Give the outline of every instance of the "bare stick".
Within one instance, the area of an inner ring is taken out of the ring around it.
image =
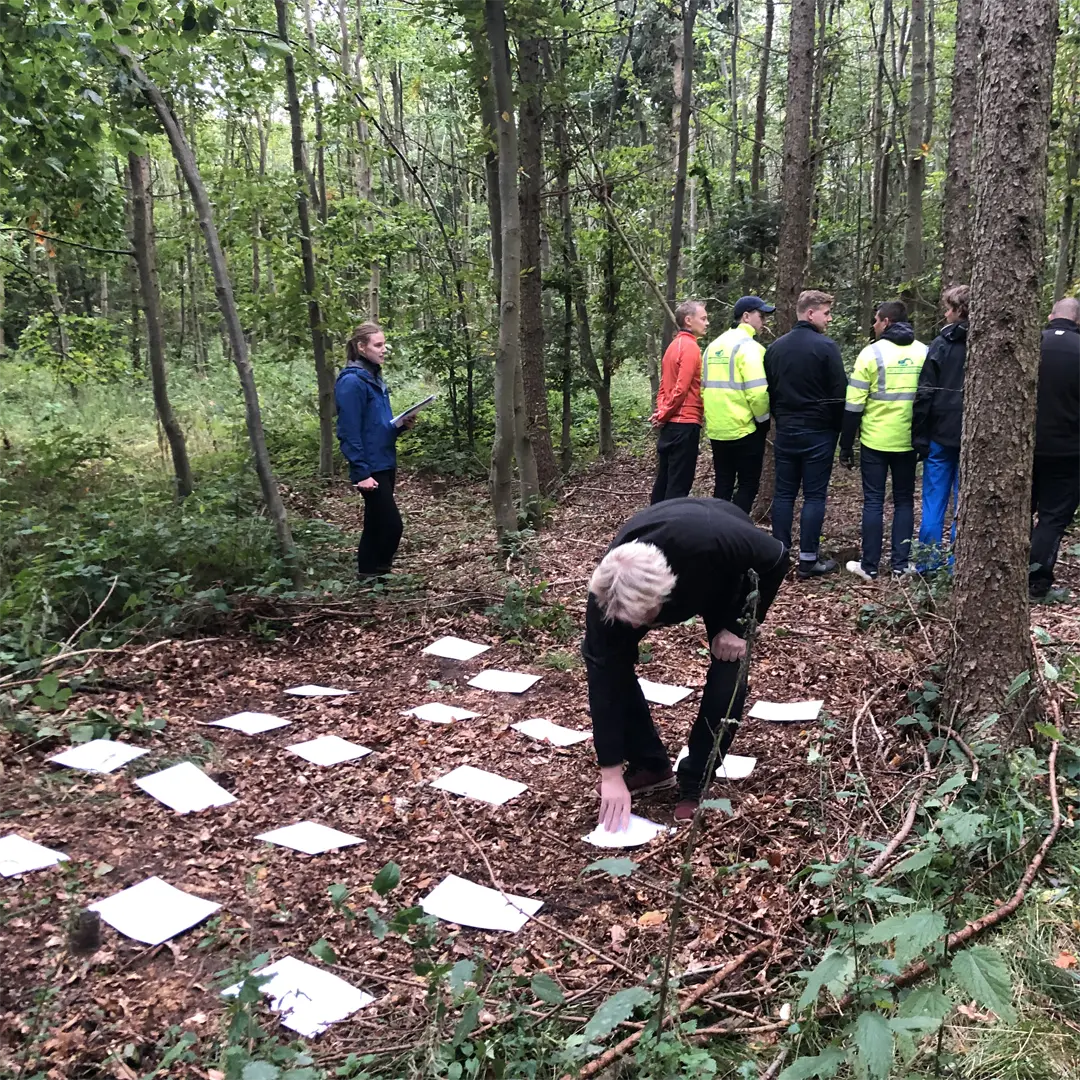
[[[109,601],[117,585],[119,574],[114,577],[106,596],[90,615],[65,641],[56,659],[62,658],[68,651],[69,646],[77,639],[84,629],[91,625],[97,616]]]

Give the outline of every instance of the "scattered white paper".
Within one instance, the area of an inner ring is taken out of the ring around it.
[[[46,760],[68,767],[96,773],[109,773],[150,751],[130,744],[103,739],[95,739],[80,745],[75,746]]]
[[[323,766],[329,766],[360,758],[372,753],[371,749],[359,744],[352,743],[335,735],[325,735],[314,739],[287,746],[286,749],[312,763]]]
[[[255,839],[297,850],[310,855],[314,855],[364,842],[362,838],[310,821],[303,821],[298,823],[257,835]]]
[[[211,807],[223,806],[236,801],[235,797],[217,784],[191,762],[183,762],[169,768],[136,780],[135,784],[145,792],[181,814],[198,811]]]
[[[542,741],[547,741],[558,746],[569,746],[592,738],[591,733],[559,726],[544,718],[532,718],[512,725],[512,728],[532,738]]]
[[[724,757],[720,766],[716,769],[715,774],[716,778],[734,780],[747,778],[753,771],[756,764],[756,758],[729,754]],[[684,746],[676,759],[675,765],[676,769],[680,762],[688,756],[688,748]]]
[[[105,899],[89,905],[89,910],[98,912],[105,921],[120,933],[149,945],[158,945],[202,921],[219,909],[221,905],[184,892],[155,876]]]
[[[638,681],[647,701],[668,706],[676,704],[693,693],[692,689],[668,684],[658,683],[639,677]]]
[[[329,696],[342,696],[352,694],[356,692],[314,684],[304,684],[287,689],[283,692],[296,696],[308,697]]]
[[[447,724],[476,717],[478,714],[469,710],[453,707],[440,703],[432,702],[405,711],[404,715],[413,715],[426,721],[442,724]]]
[[[323,1032],[332,1023],[343,1019],[374,1001],[374,997],[360,990],[336,975],[291,957],[284,958],[256,971],[256,975],[271,977],[259,990],[272,998],[271,1008],[282,1013],[281,1021],[283,1025],[305,1037],[312,1038]],[[239,982],[223,991],[223,996],[233,997],[241,990]]]
[[[468,685],[489,691],[519,694],[525,692],[538,681],[541,676],[524,673],[511,672],[498,669],[487,669],[468,681]]]
[[[492,647],[488,645],[477,643],[452,636],[446,636],[434,642],[422,650],[423,654],[437,656],[462,661],[469,661]]]
[[[542,901],[508,894],[504,895],[496,890],[479,885],[455,875],[449,875],[419,903],[426,914],[460,925],[489,930],[517,932],[526,924],[529,916],[534,915],[543,905]]]
[[[599,825],[591,832],[582,838],[585,842],[600,848],[626,848],[639,846],[649,843],[658,836],[674,831],[674,830],[631,813],[626,830],[619,832],[611,832],[603,825]]]
[[[769,721],[783,723],[812,722],[816,720],[823,704],[823,700],[818,700],[778,703],[759,700],[754,705],[748,715],[755,718]]]
[[[499,806],[528,790],[527,785],[468,765],[459,767],[437,780],[432,782],[431,786],[459,795]]]
[[[53,866],[60,861],[67,861],[70,857],[61,852],[45,847],[13,833],[0,838],[0,876],[9,877]]]
[[[245,711],[213,722],[209,725],[232,729],[248,735],[254,735],[288,725],[289,721],[272,714]]]

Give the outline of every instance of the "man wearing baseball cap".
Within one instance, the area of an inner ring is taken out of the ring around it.
[[[710,344],[704,354],[702,372],[702,397],[706,432],[711,444],[714,467],[714,497],[732,502],[746,513],[751,511],[759,486],[770,413],[768,388],[763,363],[765,349],[756,339],[767,317],[776,309],[757,296],[743,296],[734,305],[732,327]]]

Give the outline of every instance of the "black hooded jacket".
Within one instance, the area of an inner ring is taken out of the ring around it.
[[[1051,457],[1080,457],[1080,326],[1071,320],[1060,318],[1051,321],[1042,335],[1038,388],[1035,455]]]
[[[913,408],[912,429],[912,447],[923,455],[928,454],[931,442],[955,449],[960,448],[962,428],[964,374],[968,325],[965,321],[946,325],[930,345],[920,376]]]

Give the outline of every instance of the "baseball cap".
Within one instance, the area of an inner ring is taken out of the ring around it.
[[[758,296],[743,296],[735,303],[733,311],[733,319],[735,323],[739,322],[745,312],[758,311],[765,315],[775,312],[775,306],[768,304]]]

